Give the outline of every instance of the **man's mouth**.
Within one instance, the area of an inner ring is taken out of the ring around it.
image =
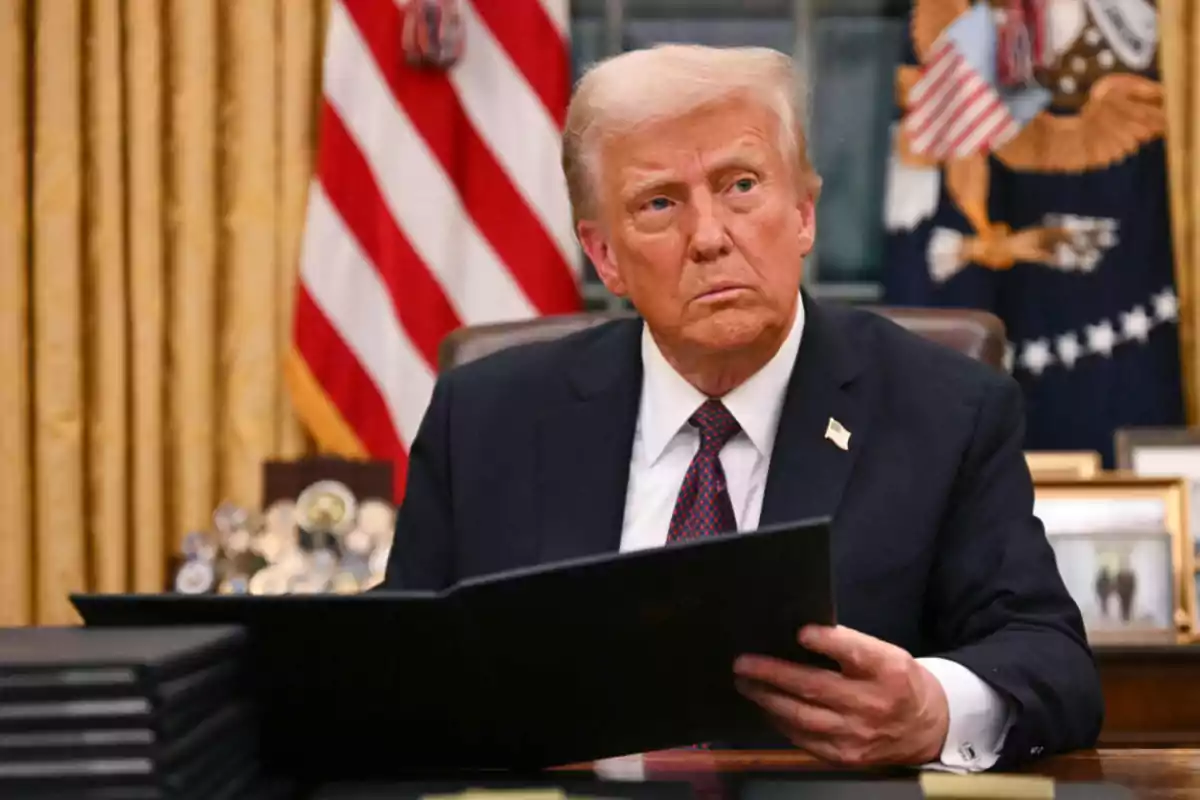
[[[702,300],[718,300],[731,298],[743,292],[748,291],[748,287],[740,284],[722,284],[705,290],[696,298]]]

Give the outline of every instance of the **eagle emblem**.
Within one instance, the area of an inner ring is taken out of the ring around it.
[[[451,68],[462,55],[464,40],[464,26],[459,0],[409,0],[403,7],[402,46],[408,63],[416,67],[445,70]]]
[[[990,220],[987,208],[990,178],[989,155],[1015,171],[1038,173],[1081,173],[1117,163],[1165,133],[1163,91],[1155,72],[1158,47],[1158,12],[1153,0],[956,0],[915,0],[911,21],[912,40],[921,67],[902,66],[896,73],[896,91],[906,118],[895,139],[896,158],[908,167],[943,167],[946,190],[974,229],[974,236],[962,242],[950,274],[967,261],[994,269],[1006,269],[1021,261],[1060,266],[1065,252],[1071,268],[1078,269],[1080,260],[1069,255],[1083,247],[1085,267],[1094,260],[1096,241],[1112,238],[1103,219],[1080,227],[1049,224],[1016,231]],[[994,17],[999,64],[996,69],[997,85],[1008,88],[1022,82],[1043,95],[1040,104],[1026,113],[987,142],[990,146],[969,152],[946,150],[931,155],[912,134],[911,113],[945,37],[963,18],[986,9]],[[1088,241],[1079,244],[1081,230]]]

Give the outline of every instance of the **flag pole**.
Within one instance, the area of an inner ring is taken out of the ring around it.
[[[621,53],[624,48],[624,34],[625,0],[605,0],[604,11],[605,35],[605,46],[606,56],[613,56]],[[605,295],[605,311],[620,311],[627,307],[624,300],[606,291]]]
[[[818,0],[793,0],[792,9],[794,38],[793,43],[793,58],[803,80],[797,89],[801,96],[797,98],[803,110],[803,122],[810,158],[815,166],[815,133],[813,125],[813,106],[817,76],[815,46],[816,40],[814,27],[819,15]],[[819,264],[815,246],[805,260],[802,284],[811,287],[817,283]]]
[[[623,48],[624,8],[624,0],[605,0],[604,14],[605,18],[605,32],[606,54],[611,56],[621,53]]]

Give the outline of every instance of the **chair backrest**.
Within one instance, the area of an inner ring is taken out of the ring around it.
[[[460,328],[444,338],[439,350],[439,366],[443,371],[515,345],[554,339],[615,319],[634,317],[634,312],[619,311],[559,315]],[[915,333],[999,369],[1003,369],[1006,337],[1004,325],[999,318],[985,311],[962,309],[867,306],[868,310],[883,315]]]

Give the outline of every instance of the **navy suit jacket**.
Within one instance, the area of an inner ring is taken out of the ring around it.
[[[761,512],[761,525],[826,515],[833,516],[833,554],[839,623],[901,646],[916,656],[942,656],[965,665],[1007,699],[1016,715],[997,768],[1094,744],[1102,721],[1104,701],[1078,608],[1065,589],[1041,523],[1032,513],[1033,487],[1023,453],[1023,401],[1018,385],[1007,375],[919,337],[871,311],[818,304],[805,294],[806,324],[780,419]],[[551,342],[514,347],[442,374],[410,453],[406,495],[397,517],[396,536],[383,589],[441,589],[468,577],[619,549],[631,452],[641,390],[640,319],[613,322]],[[846,452],[823,437],[831,416],[852,433]]]

